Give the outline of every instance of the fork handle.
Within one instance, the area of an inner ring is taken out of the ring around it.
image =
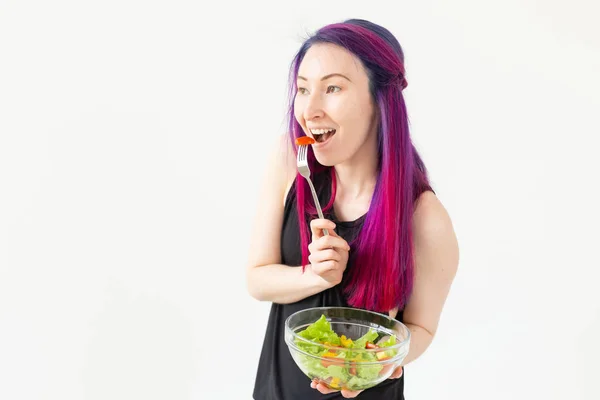
[[[324,219],[324,218],[320,204],[315,190],[311,180],[312,179],[308,178],[307,181],[309,184],[315,205],[320,219]],[[323,234],[327,236],[329,233],[327,229],[323,229]]]

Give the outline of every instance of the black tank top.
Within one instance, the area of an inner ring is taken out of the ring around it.
[[[349,307],[343,291],[343,283],[291,304],[272,304],[256,375],[253,398],[257,400],[305,400],[344,399],[340,392],[324,395],[310,387],[310,380],[293,361],[284,339],[284,322],[294,312],[312,307],[333,306]],[[281,256],[282,264],[290,266],[301,266],[300,235],[298,225],[295,185],[292,185],[285,202],[281,241]],[[398,379],[389,379],[372,388],[363,391],[357,398],[364,400],[403,400],[404,376]],[[361,229],[365,215],[354,221],[339,221],[332,210],[324,213],[324,217],[336,222],[336,232],[349,243],[354,239]],[[320,202],[323,206],[328,203],[331,193],[331,180],[328,171],[313,179]],[[352,249],[345,273],[352,267]],[[402,311],[395,317],[402,322]],[[310,218],[305,221],[309,225]]]

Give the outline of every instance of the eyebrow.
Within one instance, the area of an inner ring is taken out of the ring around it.
[[[338,73],[331,73],[333,74],[329,74],[321,78],[321,81],[323,81],[335,76],[338,76],[344,78],[350,82],[352,82],[348,77],[342,74]],[[307,81],[307,80],[305,77],[301,76],[297,76],[297,78],[302,80]]]

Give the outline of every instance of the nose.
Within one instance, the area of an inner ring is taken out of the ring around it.
[[[320,96],[317,92],[313,94],[309,95],[304,109],[303,114],[305,121],[308,121],[323,117],[324,113]]]

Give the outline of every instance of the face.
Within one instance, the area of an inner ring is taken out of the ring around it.
[[[367,73],[359,59],[342,47],[330,44],[315,44],[308,50],[299,68],[297,81],[298,91],[294,101],[295,117],[307,136],[312,137],[318,142],[312,145],[317,160],[321,165],[332,166],[348,162],[366,151],[376,151],[376,113],[369,89],[369,81]]]

